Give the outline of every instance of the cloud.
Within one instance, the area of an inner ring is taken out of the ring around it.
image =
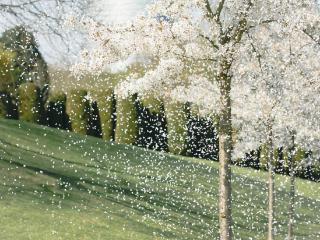
[[[138,14],[144,11],[145,6],[152,1],[150,0],[97,0],[96,5],[100,9],[102,9],[101,14],[101,18],[105,21],[117,23],[124,22],[133,18]]]

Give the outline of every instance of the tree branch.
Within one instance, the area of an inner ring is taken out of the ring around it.
[[[250,10],[253,6],[253,4],[251,0],[248,0],[247,6],[246,7],[240,18],[239,22],[234,34],[231,38],[235,43],[239,43],[241,40],[243,35],[248,29],[248,24],[247,20],[248,14]]]
[[[205,5],[207,12],[206,16],[211,19],[214,18],[214,14],[211,7],[209,0],[204,0]]]
[[[306,35],[313,41],[318,45],[320,46],[320,39],[318,38],[319,39],[316,38],[311,34],[306,30],[308,29],[304,29],[303,32],[305,35]]]
[[[220,19],[221,13],[222,12],[225,1],[226,0],[219,0],[218,6],[216,12],[214,14],[214,18],[219,25],[221,28],[222,26]]]
[[[250,44],[257,58],[259,65],[261,73],[263,73],[262,68],[261,57],[262,57],[261,55],[256,48],[252,42],[250,42]],[[248,32],[247,34],[248,37],[251,41],[252,39],[252,38]]]
[[[214,41],[207,36],[203,35],[205,34],[200,34],[200,38],[201,37],[208,41],[214,48],[218,50],[219,49],[218,45],[216,45]]]

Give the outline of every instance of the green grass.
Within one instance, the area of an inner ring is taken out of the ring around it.
[[[217,205],[218,193],[218,163],[157,153],[131,146],[111,144],[98,139],[21,122],[8,120],[0,120],[0,216],[0,239],[24,239],[96,239],[128,239],[132,240],[157,239],[218,239]],[[265,239],[267,195],[266,173],[243,168],[233,167],[233,212],[235,239]],[[298,179],[297,184],[297,211],[295,231],[297,239],[320,239],[320,184]],[[276,216],[277,239],[284,239],[287,229],[288,178],[284,176],[276,176]]]

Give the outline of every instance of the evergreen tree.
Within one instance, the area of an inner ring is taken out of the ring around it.
[[[48,97],[49,85],[49,77],[47,69],[47,65],[42,56],[38,48],[35,37],[31,32],[27,31],[25,27],[21,26],[17,26],[13,28],[5,31],[0,39],[6,49],[14,53],[15,54],[14,61],[14,67],[20,70],[18,75],[15,78],[15,86],[17,87],[21,84],[27,82],[33,82],[40,90],[40,94],[42,103],[45,103]]]

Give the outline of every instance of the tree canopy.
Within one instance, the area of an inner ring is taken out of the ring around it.
[[[17,26],[4,32],[0,40],[3,44],[6,49],[14,53],[13,68],[19,69],[19,73],[15,81],[16,86],[26,82],[33,82],[40,88],[43,101],[47,101],[46,100],[48,96],[49,84],[49,77],[47,67],[47,65],[40,52],[34,35],[30,32],[23,26]]]

